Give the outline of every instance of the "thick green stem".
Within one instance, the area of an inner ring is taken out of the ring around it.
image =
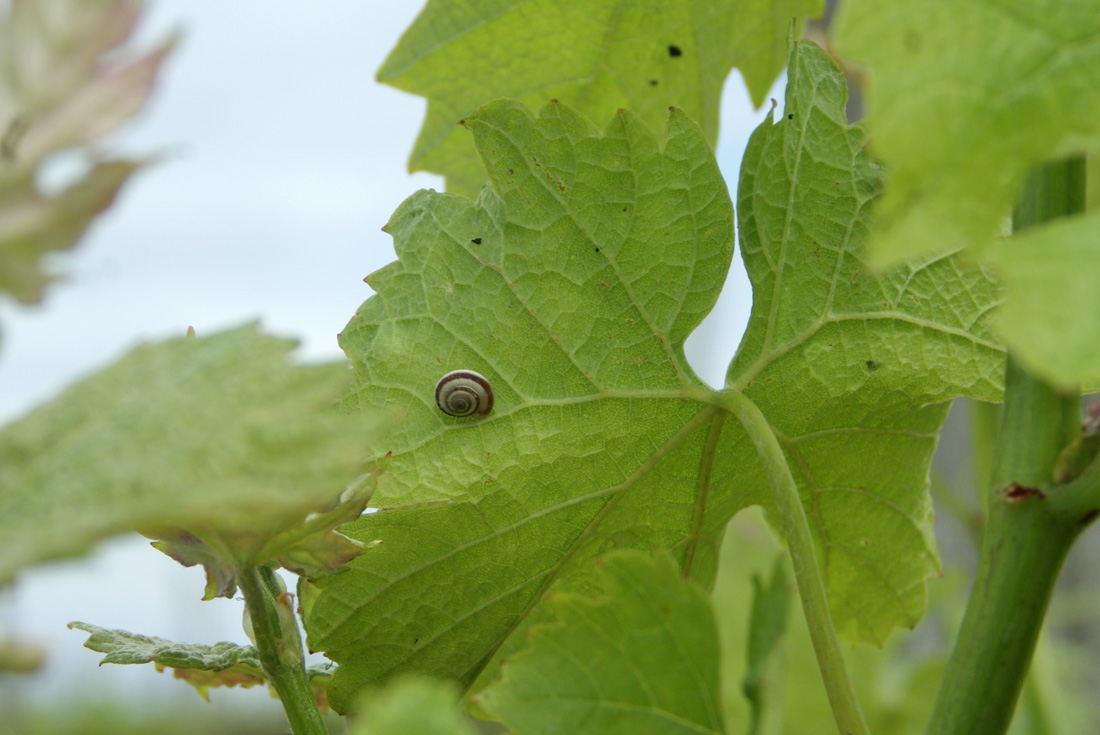
[[[745,428],[761,460],[772,491],[792,559],[796,585],[799,592],[813,645],[826,690],[839,731],[844,735],[867,735],[869,731],[852,687],[831,617],[824,583],[816,557],[810,528],[801,499],[782,448],[765,417],[751,400],[735,390],[727,389],[717,393],[716,403],[737,418]]]
[[[1089,509],[1075,499],[1086,495],[1086,487],[1052,486],[1052,471],[1059,454],[1079,432],[1079,396],[1062,394],[1027,373],[1010,354],[1006,369],[1005,408],[998,436],[987,499],[987,515],[977,574],[961,629],[927,730],[930,735],[1002,735],[1010,724],[1060,568],[1077,535],[1091,518]],[[1073,159],[1042,167],[1029,177],[1023,200],[1014,217],[1016,230],[1079,210],[1084,181],[1082,160]]]
[[[293,733],[297,735],[326,735],[327,731],[316,703],[304,665],[300,635],[293,614],[280,614],[279,607],[287,604],[279,598],[273,582],[263,577],[275,575],[271,570],[249,567],[239,571],[238,580],[252,625],[254,640],[264,673],[278,695],[285,711]]]

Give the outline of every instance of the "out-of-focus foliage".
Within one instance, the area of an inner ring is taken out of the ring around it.
[[[349,732],[353,735],[473,735],[475,731],[472,725],[459,711],[459,692],[452,682],[416,677],[406,677],[394,680],[384,688],[370,691],[363,697]]]
[[[284,735],[288,732],[285,718],[274,701],[266,708],[242,707],[227,712],[223,706],[218,708],[186,706],[169,702],[128,699],[121,701],[93,699],[81,694],[65,700],[65,706],[44,706],[22,702],[4,708],[0,723],[0,735],[198,735]],[[330,733],[344,735],[344,724],[333,716],[325,721]]]
[[[822,0],[588,0],[579,3],[556,0],[487,0],[476,3],[430,0],[378,70],[378,80],[428,99],[426,118],[409,161],[410,169],[444,174],[448,191],[474,197],[488,176],[470,140],[456,124],[481,105],[501,97],[516,98],[537,109],[552,98],[572,106],[591,119],[601,122],[620,108],[627,108],[655,131],[662,127],[670,104],[681,108],[698,122],[712,148],[717,141],[719,106],[724,83],[732,67],[740,69],[755,106],[759,106],[785,65],[792,26],[796,36],[804,19],[821,13]]]
[[[40,669],[46,658],[46,651],[39,647],[9,638],[0,638],[0,675],[7,674],[30,674]]]
[[[203,563],[208,573],[207,597],[234,594],[236,570],[242,565],[275,564],[312,574],[324,567],[334,571],[362,547],[331,530],[334,525],[359,514],[370,495],[374,473],[356,480],[369,439],[371,421],[340,413],[332,407],[346,385],[347,371],[342,363],[292,366],[288,355],[295,343],[267,336],[251,325],[204,338],[185,337],[138,347],[115,364],[65,391],[57,398],[0,431],[0,582],[26,564],[79,553],[100,539],[131,529],[171,542],[162,548],[183,563]]]
[[[139,0],[14,0],[0,6],[0,294],[7,293],[24,304],[40,301],[45,285],[53,278],[42,258],[48,252],[68,249],[77,242],[94,217],[109,206],[124,183],[145,161],[112,158],[94,145],[128,121],[145,106],[164,59],[175,41],[170,39],[151,52],[138,56],[125,46],[143,9]],[[54,152],[81,147],[90,162],[86,172],[61,192],[45,193],[38,180],[43,164]]]
[[[864,644],[847,650],[848,666],[871,732],[892,735],[923,735],[953,640],[965,607],[968,584],[956,558],[942,578],[930,583],[927,614],[913,631],[896,631],[881,649]],[[758,511],[746,511],[733,520],[725,538],[713,599],[721,640],[723,705],[729,723],[749,723],[751,710],[740,685],[749,666],[746,650],[753,573],[767,572],[780,548]],[[1074,735],[1095,730],[1097,712],[1090,708],[1081,685],[1086,664],[1063,637],[1045,636],[1040,643],[1032,670],[1021,698],[1010,735]],[[795,599],[784,642],[781,728],[782,735],[818,735],[831,730],[833,720],[804,619]],[[1060,607],[1056,597],[1053,618]]]

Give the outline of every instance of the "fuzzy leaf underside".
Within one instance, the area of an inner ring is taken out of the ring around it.
[[[24,304],[37,302],[53,276],[42,266],[44,254],[73,247],[96,216],[109,206],[132,173],[144,163],[138,161],[110,160],[94,153],[88,171],[66,189],[56,194],[45,194],[35,181],[45,160],[56,151],[89,145],[126,123],[144,107],[165,57],[172,47],[171,40],[145,56],[119,64],[119,53],[138,20],[142,5],[131,0],[63,0],[51,3],[17,0],[0,13],[0,289]]]
[[[759,105],[786,62],[786,45],[793,21],[796,34],[803,18],[821,13],[821,0],[769,0],[702,2],[695,0],[598,0],[582,3],[562,3],[555,0],[496,0],[476,4],[430,0],[378,71],[378,80],[428,99],[426,118],[409,162],[410,169],[444,174],[449,191],[474,197],[488,176],[469,139],[455,124],[481,105],[499,97],[517,98],[536,108],[552,98],[573,106],[592,120],[604,120],[618,108],[629,108],[652,128],[661,127],[669,105],[680,107],[699,123],[712,147],[717,140],[719,102],[724,80],[735,65],[741,70],[755,105]]]
[[[730,207],[704,136],[677,111],[660,145],[630,113],[618,114],[602,136],[565,105],[548,104],[535,121],[519,103],[500,101],[466,120],[491,177],[476,204],[453,195],[419,192],[398,209],[388,226],[400,259],[367,279],[378,294],[365,303],[340,338],[355,368],[355,388],[344,403],[351,410],[389,410],[402,424],[389,438],[393,456],[374,499],[381,510],[341,529],[362,542],[380,542],[340,573],[299,591],[308,609],[309,646],[341,663],[330,693],[339,712],[363,686],[410,671],[452,677],[467,685],[492,661],[493,651],[521,649],[524,618],[546,619],[539,602],[546,590],[583,592],[598,587],[588,560],[614,548],[669,549],[684,570],[704,584],[713,578],[717,543],[729,518],[743,506],[772,503],[759,461],[744,431],[715,407],[715,393],[699,384],[682,358],[682,343],[715,300],[729,259]],[[729,377],[765,410],[787,449],[816,532],[838,623],[848,639],[881,641],[893,627],[915,623],[922,610],[925,580],[937,570],[926,489],[928,462],[950,397],[998,398],[1003,351],[989,335],[987,315],[998,298],[993,279],[943,256],[874,279],[859,263],[866,231],[865,206],[880,189],[878,168],[862,152],[862,133],[844,122],[845,89],[839,72],[817,47],[799,44],[786,108],[800,119],[765,123],[753,138],[741,187],[746,260],[757,291],[750,330]],[[486,418],[450,419],[433,405],[437,377],[460,367],[477,370],[492,382],[497,404]],[[786,253],[773,271],[767,261],[778,249]]]
[[[361,417],[341,415],[330,408],[347,384],[345,365],[291,366],[287,357],[294,343],[266,336],[250,325],[206,338],[188,337],[140,346],[113,365],[64,391],[60,396],[0,431],[0,580],[8,580],[19,567],[39,561],[80,553],[102,538],[129,530],[176,541],[217,541],[220,563],[232,570],[240,563],[260,564],[282,557],[307,567],[346,556],[350,543],[311,525],[306,537],[299,530],[308,513],[330,509],[363,466],[366,422]],[[363,507],[373,474],[352,492],[351,504]],[[333,525],[348,517],[336,509]]]
[[[723,734],[718,675],[718,634],[708,595],[696,584],[683,579],[675,561],[665,553],[654,556],[635,551],[619,551],[598,559],[603,590],[595,598],[567,593],[553,596],[552,604],[557,621],[528,629],[530,648],[502,664],[503,678],[479,696],[480,703],[514,731],[531,735],[629,733],[638,735]]]
[[[881,190],[881,167],[865,153],[864,131],[845,122],[846,87],[835,65],[817,47],[803,41],[792,51],[783,119],[764,122],[752,135],[743,162],[738,197],[740,245],[755,295],[748,328],[727,376],[727,384],[744,392],[762,410],[780,439],[803,497],[825,573],[835,624],[844,639],[882,643],[893,627],[914,625],[924,608],[926,580],[939,573],[927,486],[928,466],[950,398],[961,395],[994,402],[1000,398],[1004,352],[992,332],[991,313],[999,302],[999,287],[988,273],[948,254],[916,260],[876,277],[866,272],[861,259],[868,231],[868,205]],[[756,503],[769,506],[765,484],[750,444],[737,434],[718,445],[714,483],[738,486],[734,510]],[[731,513],[711,508],[721,518]]]
[[[125,664],[154,663],[158,671],[168,668],[173,669],[173,675],[192,685],[204,699],[208,699],[208,690],[213,687],[250,687],[266,683],[258,654],[252,646],[242,646],[234,643],[220,642],[212,645],[179,643],[120,630],[111,630],[80,622],[73,622],[67,627],[90,633],[84,645],[91,650],[106,654],[100,663]],[[331,664],[309,667],[307,673],[316,692],[322,696],[331,672]]]
[[[1027,170],[1047,160],[1086,150],[1100,151],[1100,95],[1096,95],[1096,81],[1100,76],[1100,3],[1096,0],[941,0],[919,3],[897,3],[890,0],[852,0],[838,17],[837,45],[848,57],[871,66],[867,97],[876,151],[890,167],[889,188],[877,211],[875,258],[883,263],[951,248],[988,245],[1019,196]]]

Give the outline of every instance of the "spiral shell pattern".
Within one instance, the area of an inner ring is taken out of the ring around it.
[[[480,374],[471,370],[455,370],[444,375],[437,384],[435,394],[437,406],[446,414],[457,417],[489,415],[493,406],[493,392],[488,380]]]

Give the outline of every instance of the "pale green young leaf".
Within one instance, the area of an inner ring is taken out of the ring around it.
[[[793,22],[796,34],[803,18],[821,13],[822,0],[755,0],[751,2],[682,0],[645,0],[627,3],[611,0],[567,4],[550,0],[496,0],[472,4],[430,0],[378,71],[378,80],[428,99],[427,115],[409,162],[410,169],[444,174],[449,191],[474,197],[488,176],[469,139],[455,124],[482,104],[501,97],[517,98],[536,108],[552,98],[571,105],[593,120],[604,120],[620,108],[629,108],[654,130],[662,125],[670,104],[681,108],[699,123],[712,147],[717,139],[720,96],[725,79],[735,65],[741,70],[755,105],[759,105],[786,62],[786,44]]]
[[[471,735],[475,735],[475,728],[461,714],[458,707],[459,693],[453,683],[421,677],[403,677],[392,682],[382,689],[372,690],[364,695],[352,721],[349,735]]]
[[[548,591],[579,590],[593,583],[582,561],[613,548],[671,549],[686,574],[705,583],[713,577],[717,542],[730,516],[749,504],[770,504],[770,491],[749,436],[716,406],[716,394],[698,382],[683,359],[682,342],[714,302],[730,259],[730,204],[704,136],[677,110],[658,140],[629,113],[618,114],[603,135],[565,105],[549,104],[536,120],[518,103],[496,101],[466,120],[491,177],[478,202],[432,192],[414,194],[388,224],[400,259],[367,279],[376,291],[344,331],[341,342],[356,368],[355,388],[345,401],[348,409],[387,409],[403,417],[402,430],[387,437],[393,456],[374,500],[383,509],[341,529],[362,542],[381,541],[342,574],[315,580],[307,626],[310,646],[342,664],[333,682],[333,707],[346,709],[358,688],[403,672],[425,672],[470,684]],[[848,639],[880,641],[897,625],[912,625],[922,612],[925,580],[937,570],[926,489],[927,467],[948,399],[958,394],[998,399],[1003,351],[989,333],[988,314],[997,300],[997,287],[986,274],[942,257],[875,279],[861,268],[867,204],[880,189],[878,168],[862,151],[862,132],[844,123],[844,80],[822,51],[802,43],[794,53],[787,108],[795,118],[763,124],[750,146],[741,188],[743,242],[756,296],[749,332],[729,378],[764,409],[787,449],[820,543],[835,617]],[[491,381],[497,402],[486,418],[449,418],[434,405],[435,381],[453,369],[475,369]]]
[[[266,683],[258,654],[252,646],[243,646],[228,642],[221,642],[211,645],[172,642],[158,637],[151,637],[120,630],[111,630],[81,622],[72,622],[67,626],[90,634],[84,645],[91,650],[106,654],[100,663],[125,664],[153,663],[158,672],[170,667],[174,676],[192,685],[204,699],[208,699],[208,690],[213,687],[250,687]],[[331,674],[331,664],[309,666],[307,672],[314,690],[320,701],[324,702],[324,692]]]
[[[347,382],[345,365],[291,366],[288,357],[294,343],[262,335],[253,325],[205,338],[184,338],[140,346],[110,367],[66,390],[57,398],[0,431],[0,580],[7,580],[22,565],[82,552],[101,538],[134,529],[159,538],[217,541],[218,557],[226,568],[287,558],[305,566],[328,559],[332,547],[324,529],[308,526],[305,538],[297,531],[308,514],[332,507],[362,467],[371,441],[364,418],[338,414],[332,407]],[[344,500],[361,509],[373,483],[373,474],[354,486]],[[347,518],[332,510],[332,526]],[[232,595],[230,579],[218,592]]]
[[[838,20],[836,44],[845,55],[869,66],[866,96],[876,152],[890,167],[889,189],[877,209],[875,260],[883,265],[911,256],[966,246],[983,246],[994,238],[1000,223],[1016,202],[1028,170],[1046,160],[1089,149],[1100,150],[1100,98],[1095,89],[1100,74],[1100,3],[1095,0],[940,0],[905,4],[890,0],[848,0]]]
[[[675,561],[665,553],[650,555],[635,551],[619,551],[598,559],[602,590],[596,597],[566,593],[552,597],[557,622],[529,628],[530,648],[502,664],[503,679],[478,696],[483,706],[515,731],[531,735],[574,733],[578,735],[659,735],[723,733],[718,676],[718,636],[709,598],[695,583],[684,580]]]
[[[999,328],[1021,361],[1035,374],[1057,385],[1100,387],[1100,212],[1065,218],[1043,227],[1029,229],[1002,242],[987,253],[998,267],[1006,284],[1006,302],[998,314]]]
[[[144,108],[162,64],[174,43],[170,40],[152,52],[135,59],[119,56],[140,15],[142,3],[131,0],[16,0],[0,10],[0,290],[25,303],[37,302],[52,275],[43,268],[42,259],[47,252],[67,249],[75,245],[95,216],[110,205],[121,187],[144,162],[107,159],[89,149],[92,164],[84,175],[59,194],[45,194],[36,180],[43,163],[55,151],[91,144],[121,126]]]

